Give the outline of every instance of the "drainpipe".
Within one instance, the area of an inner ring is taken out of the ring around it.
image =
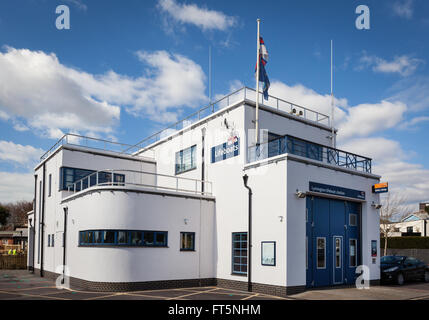
[[[32,243],[32,264],[30,268],[31,273],[35,274],[34,273],[35,265],[35,258],[36,254],[35,250],[36,232],[36,226],[37,226],[36,222],[37,212],[36,214],[37,208],[36,202],[37,196],[37,175],[34,175],[34,181],[35,181],[33,206],[33,224]],[[39,201],[41,201],[40,198]]]
[[[67,223],[68,211],[68,207],[66,207],[62,210],[64,210],[64,221],[63,240],[63,276],[61,282],[63,285],[64,283],[65,276],[66,260],[66,239]]]
[[[252,272],[251,274],[252,268],[251,269],[252,264],[252,241],[251,243],[252,237],[252,190],[247,184],[248,180],[248,176],[246,173],[243,177],[244,186],[249,190],[248,197],[248,250],[248,291],[252,293],[252,278],[251,280]]]
[[[205,177],[205,140],[206,128],[202,128],[202,138],[201,145],[202,143],[201,152],[202,161],[201,164],[201,182],[201,194],[203,195],[205,191],[205,181],[204,183]]]
[[[40,272],[40,276],[44,278],[44,271],[43,267],[44,257],[44,222],[45,202],[45,195],[46,167],[46,163],[44,163],[43,166],[43,173],[42,192],[42,196],[40,200],[42,201],[42,208],[40,226],[41,224],[41,230],[40,234],[41,234],[40,240],[41,238],[41,244],[40,242],[41,247],[41,251]]]

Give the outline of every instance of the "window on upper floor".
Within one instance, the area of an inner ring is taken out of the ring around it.
[[[76,191],[80,191],[81,188],[84,189],[97,184],[97,174],[91,175],[97,171],[91,170],[74,168],[66,167],[60,167],[60,190],[64,190],[73,189],[74,183],[90,175],[89,182],[86,178],[82,181],[82,185],[77,183],[76,187]],[[98,172],[98,184],[112,184],[112,172]],[[120,185],[125,183],[125,175],[123,174],[113,173],[114,185]]]
[[[176,152],[175,163],[175,173],[176,175],[196,168],[196,145],[193,146],[188,148],[180,151]]]
[[[52,174],[49,174],[49,178],[48,193],[48,197],[52,196],[51,195],[52,187]]]

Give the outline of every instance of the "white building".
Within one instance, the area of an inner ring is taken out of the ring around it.
[[[393,237],[410,236],[421,236],[425,237],[429,235],[429,228],[428,224],[429,216],[428,212],[426,211],[426,207],[429,207],[429,203],[420,203],[419,207],[419,211],[409,214],[402,218],[400,222],[391,223],[389,226],[389,236]]]
[[[132,146],[71,135],[66,135],[44,155],[35,170],[35,212],[29,216],[30,236],[28,268],[44,275],[55,276],[66,272],[74,285],[95,290],[123,290],[208,285],[216,285],[247,290],[249,283],[254,291],[283,295],[301,291],[309,287],[354,284],[358,265],[368,265],[370,280],[379,281],[379,213],[374,204],[379,204],[379,197],[370,190],[380,179],[371,172],[371,159],[331,148],[330,117],[271,96],[259,109],[260,144],[255,147],[255,90],[244,88],[204,108],[182,121]],[[253,195],[249,200],[249,191],[244,185],[244,175]],[[247,249],[251,239],[251,250]]]

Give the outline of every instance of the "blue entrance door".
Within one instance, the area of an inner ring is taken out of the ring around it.
[[[307,197],[306,224],[306,238],[307,260],[306,266],[307,282],[307,287],[315,287],[354,283],[355,279],[355,270],[359,262],[359,244],[360,204],[344,201],[315,197]]]

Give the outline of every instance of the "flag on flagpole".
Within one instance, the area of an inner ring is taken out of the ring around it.
[[[265,65],[267,64],[268,60],[268,52],[264,43],[263,37],[259,37],[260,44],[259,57],[259,81],[264,83],[263,91],[263,95],[265,100],[268,100],[268,90],[270,86],[270,82],[266,72]],[[255,72],[257,72],[257,67],[255,67]]]

